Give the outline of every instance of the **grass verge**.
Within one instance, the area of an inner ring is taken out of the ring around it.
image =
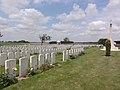
[[[95,48],[90,48],[85,51],[85,55],[84,55],[72,60],[68,60],[67,62],[61,63],[59,61],[60,65],[46,71],[35,75],[26,80],[19,81],[17,84],[11,86],[4,89],[5,90],[120,90],[120,52],[112,52],[111,55],[112,56],[106,57],[104,51],[100,51],[98,48],[94,47]],[[56,60],[61,60],[61,56],[57,56]]]

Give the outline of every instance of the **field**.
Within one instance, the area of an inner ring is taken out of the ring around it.
[[[77,57],[76,59],[65,61],[67,62],[63,62],[61,61],[62,57],[61,55],[57,55],[56,59],[58,63],[57,63],[58,65],[51,69],[41,73],[39,73],[33,76],[28,79],[20,81],[16,84],[10,86],[4,89],[5,90],[120,90],[120,52],[112,52],[111,55],[112,56],[106,57],[104,51],[100,51],[97,47],[93,47],[85,50],[85,55]]]
[[[1,46],[5,45],[3,46],[12,45],[10,46],[14,45],[12,46],[17,45],[38,45],[36,44],[40,45],[40,43],[39,42],[35,42],[31,43],[33,42],[29,43],[23,43],[11,42],[3,42],[1,43],[0,41],[0,46]]]

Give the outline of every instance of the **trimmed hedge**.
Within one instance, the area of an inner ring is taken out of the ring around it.
[[[110,40],[107,39],[105,42],[106,50],[106,56],[110,56],[111,50],[111,44]]]

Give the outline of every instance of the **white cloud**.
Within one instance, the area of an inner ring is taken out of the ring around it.
[[[52,3],[57,3],[61,2],[65,3],[73,1],[71,0],[34,0],[32,1],[36,4],[43,3],[47,3],[51,4]]]
[[[41,3],[45,0],[34,0],[34,3],[38,4],[36,3]]]
[[[99,31],[100,30],[105,30],[106,28],[106,22],[102,21],[92,21],[94,22],[90,22],[88,25],[88,29],[91,30]]]
[[[15,13],[19,11],[19,9],[23,8],[27,5],[29,4],[29,0],[1,0],[0,5],[0,10],[1,10],[6,13],[8,13],[6,14]]]
[[[0,25],[6,25],[8,23],[7,20],[7,19],[0,17]]]
[[[88,16],[93,16],[97,14],[98,12],[96,6],[96,4],[95,4],[90,3],[89,5],[88,3],[87,9],[86,7],[85,11]]]
[[[25,24],[31,25],[35,25],[47,23],[50,19],[50,17],[48,16],[44,16],[41,12],[34,9],[21,9],[19,13],[9,15],[9,18],[16,21],[17,22],[21,23],[21,22]]]
[[[120,0],[109,0],[109,2],[105,9],[106,10],[112,10],[119,9],[120,7]]]
[[[52,19],[56,21],[48,22],[51,20],[51,17],[45,15],[39,10],[34,9],[34,6],[31,6],[36,4],[40,5],[42,4],[63,3],[70,2],[74,3],[77,1],[73,0],[1,0],[0,3],[0,11],[4,12],[10,17],[4,18],[0,16],[0,28],[2,32],[4,35],[4,37],[1,37],[5,40],[15,40],[23,39],[31,41],[39,41],[38,34],[41,34],[46,33],[50,35],[55,39],[63,40],[62,39],[66,36],[76,41],[95,41],[102,37],[107,37],[109,33],[108,31],[109,29],[109,22],[112,18],[113,22],[113,38],[118,39],[120,38],[119,36],[120,32],[120,9],[119,11],[120,5],[120,0],[109,0],[109,1],[108,5],[104,8],[104,10],[98,12],[98,8],[97,4],[95,4],[89,3],[86,9],[81,8],[78,4],[74,4],[71,11],[68,13],[65,12]],[[28,5],[33,8],[28,9],[27,7],[29,7]],[[47,24],[49,23],[49,27]],[[29,4],[32,3],[31,5]],[[46,12],[48,11],[43,11]],[[3,13],[2,16],[4,15]],[[57,21],[56,19],[57,17]],[[51,27],[50,25],[51,23]]]
[[[109,0],[109,1],[108,5],[104,8],[103,9],[103,13],[102,11],[103,16],[100,18],[104,18],[102,19],[105,20],[109,23],[110,20],[112,20],[113,26],[112,30],[113,34],[113,37],[117,39],[120,38],[119,35],[116,34],[120,34],[120,0]],[[109,24],[108,23],[108,25],[109,25]]]
[[[69,32],[73,31],[80,30],[80,27],[79,26],[75,26],[75,25],[69,23],[65,23],[59,22],[60,23],[53,24],[52,27],[54,30],[66,31],[64,32],[68,31]]]
[[[46,25],[51,18],[52,17],[46,16],[39,11],[38,11],[34,9],[22,9],[18,12],[20,13],[12,14],[10,14],[8,19],[9,21],[9,26],[6,26],[6,27],[2,29],[2,31],[4,35],[4,40],[17,40],[21,39],[19,40],[23,39],[31,41],[37,40],[37,41],[39,40],[38,36],[39,34],[50,30],[48,28]],[[2,22],[5,20],[0,18],[0,22],[2,19]],[[34,36],[34,40],[33,38]]]
[[[9,17],[13,23],[14,21],[15,25],[16,23],[18,27],[25,28],[31,28],[36,27],[42,25],[46,23],[50,20],[50,17],[49,16],[45,16],[40,12],[34,9],[21,9],[19,13],[13,14],[12,13]]]
[[[7,27],[8,23],[8,20],[6,18],[0,17],[0,31]]]
[[[34,2],[34,3],[38,4],[36,3],[41,3],[45,2],[49,3],[54,2],[60,2],[62,0],[33,0]]]
[[[73,10],[68,14],[64,13],[58,16],[59,19],[63,21],[69,21],[80,20],[85,17],[85,13],[84,10],[81,9],[79,5],[75,4],[73,6]]]

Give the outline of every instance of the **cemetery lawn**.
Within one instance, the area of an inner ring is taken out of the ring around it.
[[[53,68],[42,73],[37,74],[33,76],[26,80],[19,81],[18,83],[4,89],[5,90],[120,90],[120,52],[112,52],[111,56],[109,57],[104,56],[105,54],[105,52],[104,51],[100,51],[97,47],[93,47],[85,50],[85,55],[81,56],[78,57],[78,58],[62,63],[59,61],[59,65]],[[58,60],[60,60],[61,60],[59,56],[57,56]]]

